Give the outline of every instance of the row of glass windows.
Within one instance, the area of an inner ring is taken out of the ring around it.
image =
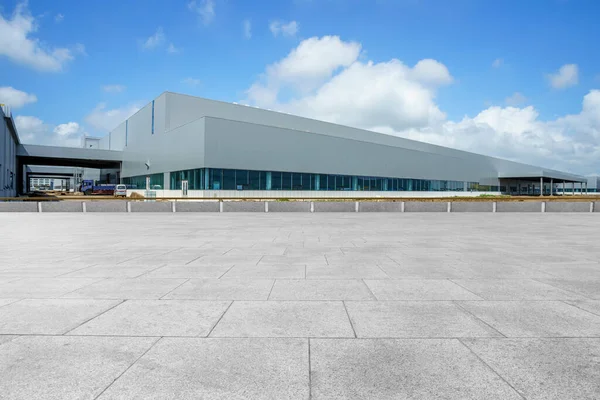
[[[122,178],[122,183],[133,189],[146,189],[146,178],[149,177],[150,179],[150,189],[164,189],[164,174],[160,173],[154,174],[141,176]]]
[[[465,183],[461,181],[430,180],[357,176],[266,171],[204,168],[170,172],[170,189],[175,190],[181,190],[181,181],[188,181],[188,190],[305,190],[350,191],[465,191]]]

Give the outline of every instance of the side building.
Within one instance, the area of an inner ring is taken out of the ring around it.
[[[15,124],[11,114],[10,109],[7,105],[0,104],[0,197],[14,197],[17,193],[17,165],[16,161],[17,147],[20,143]]]
[[[563,172],[457,150],[402,138],[252,107],[216,101],[168,92],[164,92],[100,140],[99,148],[123,151],[121,181],[143,189],[149,186],[180,191],[185,181],[189,190],[214,191],[227,195],[222,191],[347,191],[412,192],[469,191],[538,194],[541,186],[545,194],[553,188],[587,182],[586,178]]]

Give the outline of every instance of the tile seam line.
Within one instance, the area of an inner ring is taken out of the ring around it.
[[[600,314],[597,314],[593,312],[582,308],[575,304],[568,303],[567,301],[563,300],[557,300],[567,305],[572,306],[582,311],[589,313],[593,315],[598,316],[600,317]]]
[[[48,297],[51,298],[60,299],[64,299],[64,297],[77,291],[88,287],[93,285],[107,280],[111,278],[103,277],[98,277],[94,278],[94,277],[87,278],[83,277],[85,278],[67,278],[70,279],[97,279],[97,280],[93,282],[83,286],[71,291],[65,293],[61,293],[58,297]]]
[[[460,304],[460,301],[452,300],[451,303],[452,303],[462,311],[476,321],[478,321],[494,331],[495,332],[502,336],[502,337],[507,338],[507,335],[506,335],[488,323],[482,319],[478,317],[473,313],[465,308],[464,308],[462,304]]]
[[[135,359],[133,363],[130,365],[120,374],[109,384],[96,396],[95,395],[94,400],[95,400],[102,396],[105,391],[107,390],[130,369],[144,356],[164,337],[160,336],[162,337],[158,337],[149,347],[149,348],[144,351],[139,357]]]
[[[222,319],[228,311],[233,304],[235,302],[233,301],[232,300],[225,310],[221,315],[219,318],[209,331],[205,337],[206,338],[210,337],[210,336],[213,332]]]
[[[145,275],[155,271],[168,265],[166,264],[162,265],[161,265],[155,268],[150,269],[142,273],[141,274],[131,278],[127,278],[130,279],[135,279],[140,278]]]
[[[185,281],[181,283],[166,293],[162,296],[158,298],[158,300],[162,300],[167,296],[180,287],[191,280],[191,278],[187,278],[189,279],[183,280]]]
[[[345,311],[350,325],[354,335],[355,340],[358,337],[353,324],[347,308],[345,301],[342,301],[343,306]]]
[[[66,336],[71,332],[76,329],[77,329],[85,324],[102,315],[108,312],[122,304],[126,302],[128,300],[123,300],[107,309],[92,317],[86,320],[75,327],[71,329],[68,330],[61,335]]]
[[[313,399],[312,398],[312,376],[311,355],[311,338],[309,337],[307,338],[308,344],[308,374],[309,394],[309,400]]]
[[[455,278],[447,278],[446,280],[454,284],[471,293],[480,299],[484,301],[493,301],[491,300],[485,299],[485,298],[479,295],[471,290],[456,282],[452,279],[457,279]]]
[[[366,282],[364,278],[360,280],[362,281],[362,282],[369,292],[373,298],[374,300],[372,301],[379,301],[379,300],[375,294],[373,292]]]
[[[277,279],[274,279],[271,288],[267,297],[267,301],[269,300],[275,285],[277,281]]]
[[[541,281],[537,278],[529,278],[537,282],[548,285],[556,289],[562,290],[584,298],[588,300],[596,300],[592,298],[585,295],[572,290],[559,287],[547,282]],[[557,278],[560,279],[562,278]]]
[[[527,400],[527,398],[511,384],[499,373],[495,370],[486,362],[473,350],[468,346],[459,338],[455,339],[463,346],[468,349],[468,351],[472,354],[484,365],[497,376],[506,384],[520,397],[525,400]]]

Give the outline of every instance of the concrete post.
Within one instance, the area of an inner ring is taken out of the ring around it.
[[[541,212],[544,213],[546,212],[546,203],[545,201],[541,203]]]
[[[82,212],[85,213],[87,212],[86,207],[86,203],[84,200],[82,203]]]
[[[265,212],[268,213],[269,211],[269,202],[267,201],[265,201]]]
[[[172,212],[175,213],[176,211],[176,201],[172,201],[171,204],[172,208]]]
[[[359,212],[359,203],[357,200],[355,203],[355,212]]]
[[[493,208],[492,206],[492,212],[495,213],[497,212],[497,202],[494,201],[492,204]]]
[[[405,203],[406,202],[402,201],[400,206],[400,210],[401,212],[405,212]]]
[[[223,202],[221,199],[219,202],[219,212],[221,212],[222,214],[223,210]]]
[[[313,213],[314,211],[314,203],[312,200],[310,203],[310,212]]]
[[[452,202],[447,202],[447,211],[449,214],[452,210]]]
[[[37,204],[37,209],[40,214],[42,211],[42,204],[43,203],[39,202]]]

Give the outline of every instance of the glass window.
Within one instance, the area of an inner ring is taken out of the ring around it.
[[[235,179],[235,170],[225,169],[223,169],[223,174],[222,189],[225,190],[236,190]]]
[[[220,169],[215,169],[211,168],[210,170],[209,185],[212,190],[221,190],[222,188],[222,170]]]
[[[264,182],[261,188],[261,173],[264,174],[264,172],[254,171],[249,171],[249,187],[247,187],[251,190],[263,190],[264,186]],[[263,180],[264,181],[264,177]]]
[[[302,174],[302,190],[313,190],[313,185],[312,183],[314,179],[312,178],[312,174]]]
[[[272,172],[271,185],[271,190],[282,190],[282,173],[280,172]]]
[[[244,190],[248,189],[249,185],[248,171],[246,170],[236,170],[235,173],[235,180],[236,190]]]
[[[288,172],[283,172],[282,175],[282,189],[285,190],[291,190],[292,188],[292,174]]]
[[[303,190],[302,180],[303,176],[302,174],[297,173],[293,173],[292,176],[292,190]]]

